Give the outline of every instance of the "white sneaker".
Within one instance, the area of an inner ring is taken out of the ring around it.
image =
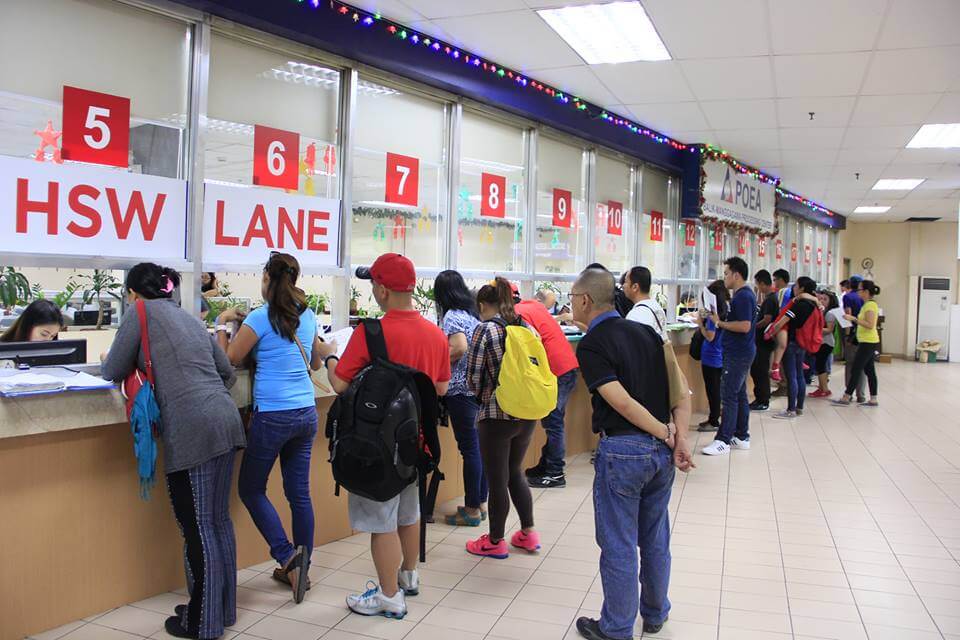
[[[797,417],[797,412],[788,410],[783,410],[771,416],[776,419],[782,419],[786,420],[793,419]]]
[[[711,456],[724,455],[729,454],[730,448],[727,444],[720,440],[714,440],[711,444],[702,449],[702,454]]]
[[[354,594],[347,596],[346,602],[350,610],[358,614],[366,616],[382,616],[395,619],[403,619],[407,613],[403,589],[399,589],[393,597],[386,597],[377,585],[370,580],[367,584],[368,590],[361,594]]]
[[[419,576],[417,570],[408,571],[402,570],[399,573],[399,586],[406,596],[415,596],[419,595]]]
[[[733,449],[746,450],[750,450],[750,439],[742,440],[734,436],[731,441],[730,447]]]

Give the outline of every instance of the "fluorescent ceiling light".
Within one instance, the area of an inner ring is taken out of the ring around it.
[[[872,188],[874,190],[912,190],[922,183],[926,179],[914,179],[879,179]]]
[[[927,124],[923,125],[908,143],[906,148],[960,148],[960,123],[951,123],[949,124]]]
[[[634,61],[656,61],[671,60],[670,55],[639,1],[627,1],[540,10],[536,11],[556,33],[562,38],[589,64],[619,63]]]
[[[891,206],[859,206],[855,208],[854,213],[884,213],[890,210]]]

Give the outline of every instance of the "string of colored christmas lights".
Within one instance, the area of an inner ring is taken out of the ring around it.
[[[697,146],[684,144],[647,127],[608,111],[589,102],[549,85],[543,84],[535,79],[438,39],[418,32],[401,24],[384,18],[378,13],[371,13],[336,0],[324,0],[328,7],[335,14],[361,28],[379,29],[390,37],[406,41],[416,46],[421,46],[437,54],[446,56],[452,61],[472,66],[475,70],[513,82],[518,88],[535,90],[561,104],[567,105],[591,118],[597,118],[611,125],[625,129],[633,133],[681,151],[698,152]],[[320,9],[321,0],[296,0],[298,4],[308,4],[315,9]]]
[[[777,187],[776,192],[778,196],[795,201],[816,211],[826,214],[827,216],[834,217],[835,213],[813,201],[803,197],[781,188]]]
[[[724,162],[737,171],[742,174],[748,175],[764,183],[777,187],[780,182],[779,178],[766,174],[758,169],[749,165],[740,162],[725,151],[708,144],[701,146],[702,159],[710,159]]]

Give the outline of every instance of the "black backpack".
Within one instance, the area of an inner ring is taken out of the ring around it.
[[[328,413],[326,435],[329,441],[330,461],[338,495],[341,486],[356,495],[380,502],[390,500],[415,481],[420,480],[421,528],[425,528],[425,514],[432,514],[440,481],[443,477],[439,471],[440,447],[437,429],[438,403],[434,384],[424,372],[389,361],[380,320],[366,319],[363,323],[371,363],[356,376],[346,391],[335,400]],[[421,530],[421,557],[425,548],[425,538]],[[433,473],[428,492],[426,479]]]
[[[623,290],[621,285],[617,284],[615,287],[614,297],[615,296],[614,304],[616,310],[621,317],[626,318],[627,314],[633,309],[634,303],[628,298]]]

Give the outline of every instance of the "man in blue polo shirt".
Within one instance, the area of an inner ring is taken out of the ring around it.
[[[748,273],[747,263],[739,257],[731,257],[724,262],[724,285],[733,292],[727,317],[721,320],[715,312],[710,316],[717,328],[722,330],[723,370],[721,377],[721,392],[722,412],[721,425],[714,441],[702,450],[705,455],[727,455],[731,449],[750,449],[749,430],[750,410],[746,387],[746,380],[756,353],[754,334],[756,315],[756,296],[747,283]]]
[[[859,275],[854,275],[848,280],[841,282],[841,287],[844,291],[841,304],[845,314],[854,316],[858,315],[864,303],[857,292],[862,279]],[[856,326],[843,330],[843,352],[845,364],[845,382],[849,387],[852,374],[854,357],[857,349]],[[866,377],[861,373],[856,382],[856,397],[858,403],[866,402]]]

